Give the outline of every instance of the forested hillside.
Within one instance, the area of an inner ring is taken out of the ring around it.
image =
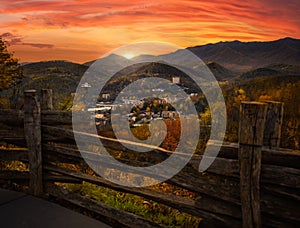
[[[216,62],[207,62],[207,65],[219,82],[226,102],[228,122],[226,140],[231,141],[237,141],[238,115],[240,102],[244,100],[252,101],[263,100],[271,100],[283,102],[285,106],[283,127],[282,132],[282,146],[300,149],[300,100],[299,96],[300,84],[300,66],[296,65],[286,64],[284,60],[288,52],[279,53],[280,49],[272,52],[276,54],[276,59],[264,62],[276,61],[283,61],[283,63],[277,62],[270,63],[254,69],[248,70],[238,73],[228,69]],[[10,107],[22,108],[23,100],[23,91],[26,89],[36,89],[39,91],[43,88],[52,88],[54,95],[54,108],[61,110],[70,110],[72,106],[72,95],[76,90],[82,76],[88,68],[94,61],[84,64],[78,64],[65,61],[50,61],[48,62],[42,62],[25,64],[22,66],[24,76],[20,83],[7,89],[3,89],[0,93],[1,102],[0,103],[1,108],[12,108]],[[164,64],[163,61],[143,64],[135,64],[120,71],[107,83],[102,92],[109,93],[112,101],[120,91],[132,82],[143,77],[161,77],[171,81],[173,77],[179,77],[180,81],[179,85],[188,93],[198,93],[193,100],[202,118],[204,124],[210,124],[210,111],[207,105],[206,100],[200,89],[186,74],[175,68]],[[199,50],[204,50],[204,53],[209,53],[216,49],[219,51],[230,47],[230,50],[238,50],[242,53],[250,53],[251,49],[258,48],[260,53],[272,53],[267,47],[293,47],[295,51],[298,46],[298,40],[292,39],[283,39],[278,41],[269,43],[255,43],[228,42],[190,48],[194,53],[199,54]],[[103,64],[109,68],[113,64],[120,66],[135,62],[132,60],[126,60],[123,56],[111,55],[97,61],[96,64]],[[147,61],[155,60],[156,56],[141,56],[134,59],[147,59]],[[179,51],[163,56],[165,58],[175,58]],[[234,63],[243,66],[245,58],[240,57],[242,59],[236,62],[232,59]],[[258,62],[249,62],[252,67]],[[290,50],[291,57],[297,55]],[[225,66],[230,66],[226,62]]]
[[[228,133],[229,140],[237,140],[236,136],[238,128],[238,123],[239,103],[244,100],[253,101],[257,101],[270,100],[282,102],[284,103],[284,115],[282,133],[282,147],[295,148],[300,149],[300,100],[299,96],[300,86],[300,72],[296,75],[282,75],[278,76],[264,75],[250,79],[242,80],[236,80],[228,82],[228,84],[222,86],[224,95],[226,100],[226,104],[228,113]]]
[[[6,90],[1,91],[1,98],[8,100],[3,104],[4,108],[8,108],[12,102],[16,104],[16,108],[22,108],[23,100],[23,91],[26,89],[36,89],[39,91],[43,88],[50,88],[53,90],[54,106],[57,109],[70,109],[72,104],[72,98],[71,94],[75,92],[79,82],[82,76],[88,67],[84,65],[69,62],[65,61],[50,61],[44,62],[30,63],[22,66],[24,76],[19,84],[13,88]]]

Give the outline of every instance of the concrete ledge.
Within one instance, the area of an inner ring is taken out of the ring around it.
[[[41,199],[26,195],[27,194],[12,191],[0,189],[0,215],[1,227],[22,228],[80,228],[84,227],[91,228],[104,228],[111,227],[107,225],[91,218],[65,208],[59,205]]]

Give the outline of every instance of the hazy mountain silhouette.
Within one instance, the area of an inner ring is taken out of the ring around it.
[[[272,64],[279,63],[295,65],[300,65],[300,40],[291,38],[285,38],[274,41],[266,42],[242,42],[238,41],[226,42],[221,42],[214,44],[210,44],[187,48],[201,58],[204,62],[211,61],[216,62],[226,67],[231,70],[242,72],[252,69]],[[176,52],[171,54],[172,55],[177,56]]]
[[[284,75],[299,75],[300,69],[300,40],[291,38],[286,38],[268,42],[242,42],[238,41],[226,42],[221,42],[214,44],[210,44],[187,48],[200,57],[207,65],[218,80],[228,80],[240,75],[239,79],[246,79],[260,77]],[[31,63],[23,65],[24,71],[26,78],[41,76],[77,76],[80,78],[92,63],[100,75],[105,74],[117,73],[117,69],[121,69],[129,65],[133,67],[128,67],[122,70],[122,74],[130,74],[139,69],[140,65],[134,63],[143,61],[150,62],[155,62],[160,61],[161,64],[165,61],[174,63],[179,62],[185,62],[186,67],[191,69],[202,66],[204,62],[191,62],[185,50],[177,50],[175,52],[159,56],[147,55],[141,55],[130,59],[114,54],[112,54],[100,59],[81,64],[72,63],[67,61],[54,61]],[[164,73],[164,66],[159,64],[154,66]],[[148,69],[148,71],[155,71],[155,69]]]
[[[220,42],[213,44],[209,44],[186,48],[199,57],[204,62],[215,62],[232,71],[241,72],[246,72],[253,69],[262,67],[273,64],[281,64],[300,65],[300,40],[292,38],[284,38],[279,40],[264,42],[241,42],[237,40],[235,41]],[[109,60],[115,59],[114,61],[118,64],[122,64],[122,62],[151,61],[163,60],[171,62],[176,64],[176,62],[185,62],[187,67],[193,67],[198,64],[191,61],[185,50],[177,50],[175,52],[158,56],[148,55],[141,55],[129,60],[120,56],[116,57],[111,55],[100,60],[101,64],[105,63]],[[88,65],[94,61],[85,64]]]
[[[52,76],[54,75],[59,76],[79,76],[81,77],[88,67],[81,64],[74,63],[66,61],[61,60],[57,60],[55,61],[44,61],[40,62],[28,63],[22,66],[23,68],[24,76],[26,77],[39,76],[45,76],[43,75]]]
[[[255,78],[261,77],[276,76],[298,75],[300,75],[300,66],[291,65],[283,64],[275,64],[264,67],[255,69],[247,72],[240,75],[239,79],[241,80]]]
[[[238,75],[237,73],[230,70],[215,62],[209,62],[205,64],[209,67],[209,68],[217,80],[220,81],[227,80],[232,78]]]
[[[113,74],[115,73],[120,69],[124,68],[125,66],[134,64],[134,62],[122,56],[114,54],[110,54],[110,55],[104,57],[96,60],[85,63],[83,64],[86,66],[92,66],[91,70],[95,70],[101,74]]]

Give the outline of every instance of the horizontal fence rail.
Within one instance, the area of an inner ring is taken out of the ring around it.
[[[26,92],[32,102],[28,102],[24,111],[16,110],[0,110],[0,141],[17,146],[12,148],[0,148],[0,161],[6,162],[13,161],[20,161],[29,165],[29,171],[4,170],[0,171],[0,179],[13,181],[20,184],[28,185],[31,193],[37,196],[49,195],[55,197],[59,201],[91,212],[104,218],[107,223],[114,226],[135,227],[157,227],[161,226],[139,216],[113,208],[97,201],[67,191],[53,183],[79,183],[83,181],[125,193],[136,195],[203,219],[200,224],[204,227],[208,226],[241,227],[279,226],[290,227],[296,226],[300,221],[299,213],[300,193],[300,151],[278,148],[281,128],[283,107],[281,103],[268,101],[262,103],[252,102],[242,104],[239,134],[239,143],[223,143],[218,156],[208,170],[202,173],[198,173],[198,167],[203,156],[195,154],[186,166],[178,174],[165,182],[171,185],[195,193],[197,197],[192,199],[167,193],[149,188],[133,188],[117,185],[95,174],[87,165],[82,156],[84,152],[92,162],[106,157],[93,152],[97,145],[91,145],[91,151],[80,152],[76,145],[72,128],[72,112],[52,111],[51,92],[44,90],[41,107],[37,101],[36,91]],[[156,147],[146,156],[142,155],[136,156],[134,161],[122,155],[118,160],[127,164],[139,166],[145,166],[152,165],[168,157],[173,152]],[[125,154],[133,153],[115,139],[97,135],[88,135],[82,132],[87,143],[93,143],[97,137],[109,151]],[[107,162],[106,166],[118,172],[121,168]],[[206,147],[216,147],[219,142],[209,142]],[[145,171],[143,177],[153,177],[153,174]],[[69,168],[75,166],[80,168],[75,169]],[[266,123],[269,127],[266,131]],[[129,141],[123,143],[133,143]]]

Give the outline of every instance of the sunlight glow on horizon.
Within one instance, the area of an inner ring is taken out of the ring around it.
[[[20,1],[2,0],[0,16],[0,36],[11,44],[9,49],[15,52],[15,56],[22,62],[53,60],[61,59],[74,62],[83,63],[96,59],[117,48],[132,43],[148,41],[158,41],[172,43],[185,48],[188,47],[233,40],[248,41],[269,41],[287,37],[300,38],[300,2],[296,0],[290,0],[288,5],[284,1],[274,0],[255,1],[223,0],[213,1],[205,0],[201,1],[191,0],[180,1],[176,0],[155,0],[148,2],[141,0],[135,0],[128,2],[118,0],[111,2],[95,0],[49,1]],[[139,52],[127,51],[120,54],[129,58],[137,56]],[[149,54],[156,55],[161,54],[158,49]]]
[[[135,57],[135,55],[131,53],[125,53],[123,56],[128,59],[133,59],[131,58]]]

